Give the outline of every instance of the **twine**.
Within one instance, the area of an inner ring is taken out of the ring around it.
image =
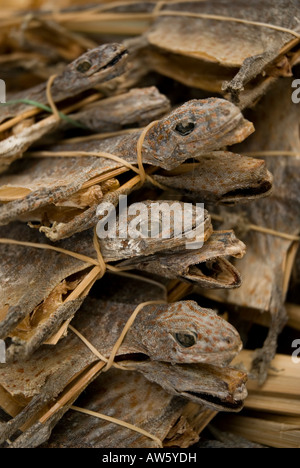
[[[167,296],[167,288],[161,284],[153,280],[128,273],[124,273],[122,270],[105,263],[100,248],[95,228],[93,241],[98,261],[90,257],[83,255],[61,248],[45,244],[40,244],[18,241],[10,239],[0,239],[0,244],[6,244],[23,246],[51,250],[76,258],[84,262],[95,266],[97,270],[97,274],[89,286],[89,290],[95,282],[104,276],[107,269],[114,273],[131,278],[139,279],[154,285],[156,285],[163,289]],[[132,314],[126,323],[121,334],[115,344],[108,359],[101,354],[83,335],[70,324],[68,324],[68,328],[85,344],[96,357],[106,364],[102,371],[106,372],[113,367],[123,370],[136,370],[133,368],[119,365],[114,361],[119,349],[123,343],[126,336],[140,311],[146,306],[151,305],[166,304],[168,301],[149,301],[140,304],[136,307]],[[157,437],[146,431],[123,421],[103,415],[99,413],[95,413],[85,409],[71,406],[71,409],[111,422],[139,433],[157,442],[162,449],[163,446],[162,441]],[[87,289],[86,287],[83,292]]]
[[[281,238],[286,240],[299,242],[300,241],[300,237],[298,236],[293,235],[285,233],[268,228],[267,228],[247,222],[245,217],[243,216],[237,216],[238,222],[238,224],[240,224],[243,231],[246,232],[250,230],[265,234],[270,235]],[[215,220],[220,222],[224,222],[225,220],[222,216],[214,214],[210,214],[211,218]]]
[[[134,166],[123,159],[115,155],[105,152],[90,153],[86,152],[64,152],[60,153],[60,156],[74,157],[75,156],[91,156],[107,158],[120,163],[125,166],[137,173],[141,179],[141,185],[142,187],[147,179],[150,182],[155,186],[163,190],[168,189],[146,173],[143,163],[142,152],[144,142],[146,137],[148,133],[158,122],[158,120],[155,120],[145,127],[142,132],[138,140],[137,145],[137,157],[138,171]],[[52,75],[49,79],[47,84],[46,93],[48,101],[53,113],[58,121],[62,118],[56,106],[52,95],[51,90],[53,83],[57,76],[58,75]],[[40,152],[46,154],[51,156],[54,154],[50,152]]]
[[[175,11],[167,10],[161,11],[164,6],[188,3],[204,3],[205,0],[184,0],[172,0],[170,1],[162,1],[154,2],[154,7],[151,13],[144,13],[144,17],[149,17],[149,19],[155,19],[162,16],[181,16],[220,21],[233,22],[267,28],[290,34],[300,40],[300,34],[294,30],[269,23],[254,21],[240,18],[210,14],[205,14],[182,11]],[[106,5],[102,5],[82,13],[84,15],[89,15],[92,13],[102,13],[109,9],[119,6],[134,4],[139,3],[134,1],[119,1]],[[110,13],[110,19],[121,19],[122,17],[126,18],[127,13]],[[131,19],[135,15],[131,14]],[[138,12],[136,15],[140,15]]]
[[[291,29],[279,26],[269,23],[260,22],[239,18],[227,16],[217,15],[211,14],[197,13],[182,11],[171,11],[169,10],[161,11],[164,6],[168,4],[168,2],[160,1],[156,6],[153,11],[153,17],[170,16],[188,17],[195,18],[213,20],[217,21],[234,22],[242,24],[250,25],[267,28],[282,32],[287,33],[292,35],[298,39],[300,39],[300,33],[297,32]],[[181,3],[179,1],[175,3]]]
[[[167,301],[148,301],[138,305],[128,320],[123,330],[115,344],[108,359],[103,356],[92,344],[89,340],[88,340],[70,324],[69,327],[78,338],[102,361],[106,363],[106,365],[102,370],[102,372],[106,372],[113,367],[123,370],[135,370],[135,368],[126,367],[118,364],[114,361],[119,349],[121,346],[127,334],[140,311],[145,307],[149,305],[165,304]],[[70,406],[73,410],[108,421],[139,433],[157,442],[162,449],[163,446],[162,441],[157,437],[150,433],[136,426],[115,418],[110,417],[97,412],[95,412],[75,406]]]
[[[46,250],[50,250],[70,256],[90,265],[93,266],[99,270],[95,280],[94,278],[92,284],[93,285],[95,281],[102,278],[107,271],[123,276],[134,279],[139,279],[148,283],[156,286],[161,288],[167,295],[167,288],[163,285],[151,279],[129,273],[126,273],[126,269],[121,269],[117,267],[111,265],[105,262],[102,255],[95,227],[94,232],[93,242],[95,250],[97,254],[97,260],[91,257],[74,252],[66,249],[51,245],[47,244],[40,244],[31,242],[19,241],[13,239],[5,238],[0,238],[0,244],[15,245],[39,249]]]
[[[47,83],[46,92],[47,99],[53,113],[53,114],[58,122],[61,119],[60,114],[55,103],[52,95],[51,90],[53,83],[57,77],[59,75],[51,75]]]
[[[297,157],[295,158],[300,157],[300,152],[293,151],[277,150],[272,150],[268,151],[262,150],[263,151],[259,151],[247,152],[245,155],[249,157]]]
[[[69,408],[77,412],[85,414],[116,424],[131,430],[139,433],[157,442],[160,448],[163,448],[163,444],[161,440],[157,437],[147,431],[144,430],[136,426],[126,422],[100,413],[85,409],[84,409],[73,405]]]
[[[54,153],[50,151],[40,151],[32,153],[29,153],[29,156],[40,157],[95,157],[107,159],[117,162],[131,170],[140,176],[141,182],[141,188],[147,180],[149,182],[153,185],[162,190],[168,190],[170,188],[158,182],[152,177],[146,173],[143,163],[142,156],[142,152],[143,144],[148,132],[158,121],[153,121],[143,130],[141,134],[137,143],[137,160],[138,168],[124,159],[116,155],[110,153],[104,152],[96,152],[74,151],[61,151],[58,153]]]

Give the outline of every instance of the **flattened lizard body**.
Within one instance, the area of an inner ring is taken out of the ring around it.
[[[88,51],[66,67],[63,73],[55,78],[51,90],[51,92],[54,102],[59,102],[82,92],[93,87],[99,83],[112,79],[119,75],[123,72],[127,58],[127,51],[123,45],[112,43],[113,44],[102,45],[95,49]],[[45,105],[47,102],[46,89],[47,83],[43,83],[31,89],[17,93],[8,97],[9,100],[18,100],[23,99],[35,101]],[[0,123],[9,118],[15,117],[19,115],[23,112],[35,107],[21,103],[1,106]]]

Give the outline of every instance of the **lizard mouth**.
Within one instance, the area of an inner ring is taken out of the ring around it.
[[[240,188],[229,192],[225,194],[222,198],[221,203],[223,204],[230,205],[235,204],[237,200],[245,199],[246,200],[250,200],[268,196],[272,191],[273,187],[271,177],[270,180],[264,180],[260,182],[255,186],[251,187]]]
[[[237,271],[230,262],[225,259],[221,258],[215,258],[207,261],[196,264],[189,267],[188,274],[184,276],[189,280],[198,283],[201,279],[210,284],[211,284],[211,287],[216,287],[236,288],[241,285],[241,278]]]
[[[117,356],[115,359],[116,362],[131,361],[133,362],[133,366],[135,362],[143,362],[150,361],[150,359],[148,355],[141,353],[129,353],[131,354],[121,355]]]
[[[123,66],[127,60],[128,55],[128,51],[125,49],[121,51],[115,54],[115,55],[110,61],[98,68],[93,74],[95,76],[100,76],[103,74],[110,73],[115,69],[116,76],[117,76],[119,68]]]
[[[237,399],[234,399],[235,395],[231,396],[224,396],[224,398],[215,395],[204,393],[199,393],[191,391],[188,391],[180,393],[183,397],[193,400],[196,403],[201,403],[205,402],[207,405],[212,407],[212,408],[224,411],[229,410],[227,411],[237,412],[241,411],[244,405],[244,400],[247,395],[247,391],[245,387],[241,389],[241,390],[237,396]]]
[[[122,61],[127,58],[128,54],[128,51],[125,49],[119,53],[110,61],[99,70],[99,71],[103,71],[113,67],[114,66],[118,63]]]

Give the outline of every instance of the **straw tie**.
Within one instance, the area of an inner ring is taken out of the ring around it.
[[[107,270],[120,275],[142,280],[154,285],[161,287],[167,293],[166,287],[159,283],[153,280],[128,273],[125,273],[120,269],[105,263],[101,251],[95,228],[93,241],[94,247],[97,254],[97,260],[87,256],[83,255],[61,248],[46,244],[39,244],[27,242],[16,241],[12,239],[0,239],[0,244],[16,245],[50,250],[65,254],[94,266],[92,272],[95,272],[90,283],[82,290],[82,294],[87,294],[97,279],[102,278]],[[135,309],[125,325],[119,337],[114,346],[108,359],[101,354],[93,345],[90,341],[86,338],[67,321],[68,327],[90,350],[98,359],[107,364],[102,368],[102,372],[106,372],[113,367],[123,370],[135,370],[135,367],[121,366],[115,362],[115,358],[127,334],[134,322],[136,318],[143,308],[150,305],[166,304],[166,301],[150,301],[139,304]],[[82,408],[71,406],[73,410],[99,418],[121,426],[139,433],[155,441],[161,447],[163,447],[162,441],[157,437],[141,428],[123,421],[98,413]]]

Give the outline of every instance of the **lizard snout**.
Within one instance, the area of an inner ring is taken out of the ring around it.
[[[228,351],[231,350],[236,350],[239,352],[242,348],[242,343],[239,334],[233,329],[228,329],[221,334],[219,338],[219,346],[220,350]]]

